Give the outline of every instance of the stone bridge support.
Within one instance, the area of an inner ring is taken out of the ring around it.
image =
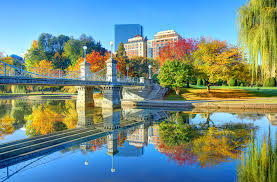
[[[78,86],[77,88],[76,86],[78,93],[77,98],[78,104],[82,104],[86,106],[93,107],[94,105],[94,101],[93,97],[94,87],[92,86]]]
[[[111,85],[109,86],[104,86],[102,87],[103,93],[102,108],[112,109],[117,108],[121,108],[121,91],[122,87],[121,86]]]
[[[78,92],[77,100],[77,104],[84,105],[87,107],[87,106],[92,107],[94,106],[93,94],[94,88],[93,86],[78,86],[76,87]],[[90,68],[90,64],[88,62],[84,61],[84,62],[80,64],[80,76],[81,80],[88,80],[87,74],[88,76],[91,73]]]
[[[107,65],[107,74],[106,81],[112,82],[112,84],[107,86],[102,86],[103,94],[102,108],[107,108],[112,109],[117,108],[121,108],[121,99],[120,101],[121,95],[121,91],[122,87],[117,81],[117,71],[116,67],[117,61],[111,58],[110,59],[106,61]]]

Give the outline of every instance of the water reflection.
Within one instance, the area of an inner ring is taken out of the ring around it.
[[[251,174],[257,166],[262,166],[266,181],[277,170],[276,161],[277,146],[269,142],[277,140],[265,140],[265,144],[258,146],[256,136],[262,135],[256,123],[266,117],[273,128],[276,121],[275,113],[266,113],[262,114],[252,113],[247,113],[231,114],[237,119],[235,123],[228,118],[217,119],[218,114],[210,112],[201,113],[193,112],[153,110],[149,109],[135,109],[107,110],[99,108],[91,108],[71,100],[61,101],[40,101],[34,102],[19,100],[13,100],[11,101],[3,101],[0,105],[1,139],[1,143],[6,143],[8,137],[13,136],[13,140],[18,139],[18,132],[25,132],[23,138],[29,138],[37,136],[49,134],[76,128],[91,128],[91,132],[78,138],[74,138],[74,142],[63,144],[59,144],[59,147],[34,155],[8,163],[1,162],[0,177],[2,181],[9,179],[12,181],[14,175],[21,173],[29,169],[35,168],[42,164],[49,163],[64,157],[80,152],[82,155],[80,165],[89,166],[95,162],[89,160],[89,156],[102,152],[110,157],[110,168],[106,169],[116,174],[118,163],[115,158],[120,157],[143,157],[148,145],[154,146],[156,150],[170,161],[172,161],[180,167],[189,166],[194,166],[200,169],[216,167],[227,162],[240,161],[240,167],[238,167],[238,175],[239,181],[249,181]],[[237,178],[235,174],[232,181]],[[254,158],[258,156],[260,161]],[[0,147],[0,157],[1,155],[1,145]],[[257,174],[262,174],[260,170]]]

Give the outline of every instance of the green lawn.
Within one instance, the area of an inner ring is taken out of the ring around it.
[[[182,88],[181,91],[181,95],[176,95],[174,91],[169,94],[165,99],[168,100],[218,100],[231,99],[235,100],[242,99],[255,99],[260,98],[277,97],[277,88],[275,87],[240,87],[218,86],[211,86],[211,93],[208,93],[207,90],[206,86],[196,86],[192,85],[191,88]]]

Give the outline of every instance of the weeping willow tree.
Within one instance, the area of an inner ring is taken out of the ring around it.
[[[261,72],[264,79],[271,77],[275,77],[276,68],[277,62],[277,6],[276,8],[277,3],[276,0],[248,0],[247,4],[240,8],[238,12],[239,34],[239,41],[241,45],[247,49],[252,71],[252,83],[253,79],[258,77],[258,67],[260,62],[261,68]]]

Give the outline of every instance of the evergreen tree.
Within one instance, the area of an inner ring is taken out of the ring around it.
[[[121,41],[119,45],[119,46],[116,52],[116,56],[118,57],[122,57],[125,58],[126,56],[126,52],[124,46],[124,45]]]

